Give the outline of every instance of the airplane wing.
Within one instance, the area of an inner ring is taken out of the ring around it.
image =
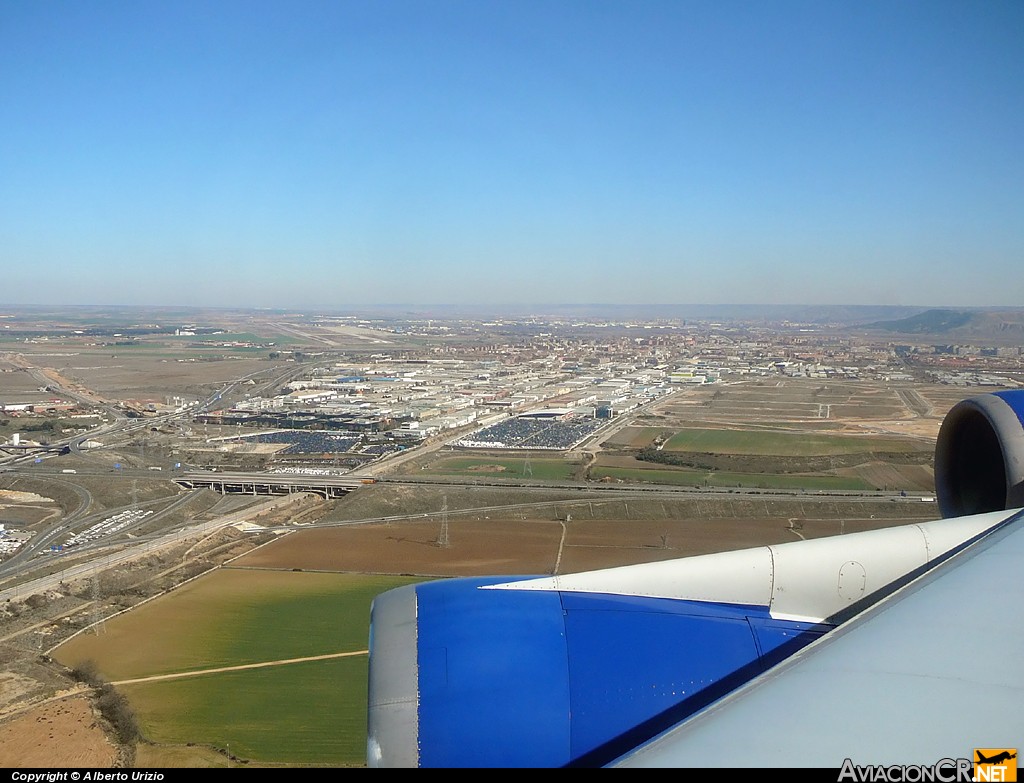
[[[1024,559],[1024,511],[1018,511],[980,542],[931,573],[875,605],[686,722],[611,764],[616,767],[695,767],[727,765],[738,767],[811,767],[841,769],[846,758],[856,765],[932,765],[943,759],[973,759],[975,748],[1017,748],[1024,737],[1024,658],[1019,654],[1024,647],[1024,584],[1020,569]]]
[[[1014,746],[1023,726],[1007,706],[1018,701],[1022,673],[1014,658],[1020,625],[1019,562],[1021,514],[1008,509],[1024,492],[1024,391],[965,399],[945,419],[936,449],[937,493],[945,520],[850,535],[555,577],[452,579],[402,588],[377,597],[371,611],[367,764],[372,767],[583,767],[616,766],[839,766],[848,756],[858,763],[927,762],[985,747]],[[983,721],[971,690],[993,711]],[[932,739],[911,744],[907,738],[915,733]],[[997,699],[1001,684],[1013,695]],[[921,758],[941,746],[941,756]],[[873,747],[873,736],[890,740]]]

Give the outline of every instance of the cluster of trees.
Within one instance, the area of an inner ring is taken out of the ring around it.
[[[59,419],[46,419],[41,421],[34,421],[22,420],[19,424],[19,429],[25,432],[38,432],[59,435],[63,432],[64,426]],[[9,420],[3,420],[3,426],[9,425]]]
[[[635,457],[640,460],[680,467],[685,467],[710,471],[717,470],[718,466],[710,460],[701,458],[702,454],[689,452],[683,453],[662,451],[652,447],[642,449]]]
[[[95,426],[100,423],[99,417],[95,419],[83,419],[70,422],[58,418],[36,419],[21,419],[13,423],[17,430],[27,433],[31,432],[36,433],[59,435],[63,434],[66,428],[70,428],[74,430]],[[12,427],[12,420],[8,418],[0,419],[0,427]]]
[[[134,741],[140,737],[140,729],[138,720],[126,697],[115,689],[102,675],[94,661],[87,659],[71,670],[72,677],[94,689],[96,693],[96,705],[104,719],[109,723],[119,741],[126,744]]]

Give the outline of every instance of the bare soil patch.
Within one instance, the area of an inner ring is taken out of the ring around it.
[[[272,370],[276,365],[264,359],[212,356],[196,361],[195,356],[202,353],[201,349],[153,345],[153,349],[166,351],[167,357],[141,354],[146,348],[109,355],[81,355],[73,358],[74,366],[60,368],[59,374],[68,386],[79,385],[94,390],[107,399],[164,402],[169,394],[200,395],[211,388],[225,384],[241,376],[263,370]]]
[[[482,574],[549,573],[554,566],[561,534],[561,524],[548,520],[509,521],[494,520],[449,522],[447,547],[440,544],[442,529],[441,519],[390,525],[363,525],[299,531],[238,559],[233,565],[247,567],[444,576],[465,576]]]
[[[101,720],[95,715],[89,700],[83,696],[73,696],[44,704],[28,711],[20,716],[0,725],[0,766],[10,768],[109,768],[119,766],[119,750],[108,741]]]

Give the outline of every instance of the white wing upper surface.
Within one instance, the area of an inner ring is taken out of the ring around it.
[[[1024,575],[1024,512],[1007,512],[1008,524],[722,700],[612,764],[621,767],[794,767],[841,768],[846,758],[858,765],[933,764],[944,758],[972,758],[974,748],[1015,748],[1024,743]]]

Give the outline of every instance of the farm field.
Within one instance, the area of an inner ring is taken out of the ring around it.
[[[889,460],[861,460],[858,454],[845,461],[842,455],[801,458],[797,457],[737,456],[730,458],[719,455],[697,456],[691,465],[675,465],[638,459],[629,456],[600,453],[589,469],[590,480],[601,483],[609,481],[703,487],[729,487],[816,490],[848,490],[852,491],[899,490],[930,493],[934,488],[934,477],[928,456],[913,452],[908,454],[906,463]]]
[[[227,754],[253,762],[305,766],[364,767],[366,748],[367,655],[356,657],[294,663],[270,668],[221,673],[185,679],[119,686],[143,721],[145,735],[158,744],[185,745],[196,742],[224,750]]]
[[[80,634],[54,652],[54,659],[73,667],[91,659],[107,679],[121,685],[139,716],[144,736],[158,744],[208,743],[247,759],[297,764],[362,765],[365,753],[366,655],[370,602],[377,593],[414,579],[337,574],[221,569],[131,612],[104,623],[101,633]],[[219,668],[340,654],[352,656],[130,684],[123,681]],[[338,737],[360,737],[360,742],[343,743]]]
[[[905,439],[864,436],[848,436],[811,433],[788,433],[747,430],[687,428],[677,432],[663,445],[666,451],[693,451],[729,454],[746,454],[792,456],[810,456],[872,452],[892,452],[924,450],[922,444]]]
[[[702,418],[731,421],[742,420],[777,420],[784,421],[842,418],[844,414],[863,419],[887,419],[905,415],[907,405],[894,386],[877,382],[839,381],[795,378],[773,379],[739,382],[708,389],[701,389],[699,393],[700,406],[682,405],[670,399],[658,411],[670,415],[698,415]]]
[[[892,435],[933,441],[943,417],[950,407],[966,395],[964,390],[942,385],[887,383],[883,381],[839,381],[797,378],[740,381],[685,390],[656,405],[636,422],[637,429],[653,429],[655,433],[690,427],[713,429],[773,430],[794,432],[821,431],[850,434]],[[630,443],[622,433],[608,445],[642,447],[647,444]],[[633,435],[641,439],[645,433],[634,431]]]
[[[421,472],[428,475],[473,476],[507,478],[531,478],[537,480],[553,480],[562,481],[571,479],[576,466],[572,463],[559,459],[542,458],[538,459],[524,456],[509,457],[505,456],[485,457],[445,457],[430,462]]]
[[[687,389],[666,399],[605,440],[587,474],[592,481],[634,482],[705,486],[818,490],[881,490],[930,491],[934,484],[931,466],[935,438],[942,416],[958,398],[945,387],[924,387],[934,400],[910,387],[902,388],[875,382],[826,382],[810,379],[750,380],[707,388]],[[644,460],[634,459],[647,449]]]
[[[875,486],[857,477],[781,475],[744,473],[724,471],[697,471],[684,469],[658,468],[641,469],[600,466],[592,468],[590,475],[592,480],[601,481],[606,478],[619,481],[707,487],[733,487],[775,489],[838,490],[858,491],[875,489]]]
[[[374,572],[428,578],[505,574],[514,575],[565,573],[646,562],[890,526],[934,517],[934,504],[883,501],[858,502],[841,499],[820,503],[798,500],[777,501],[727,497],[661,501],[648,498],[574,500],[538,504],[502,512],[469,510],[448,514],[448,546],[440,546],[442,521],[436,512],[428,519],[402,522],[344,525],[298,531],[241,557],[234,564],[240,568],[301,568],[308,571]],[[794,518],[802,525],[800,537],[793,533]]]
[[[197,395],[242,376],[254,373],[270,373],[279,366],[262,358],[239,358],[208,360],[196,359],[195,353],[151,352],[144,347],[111,356],[82,355],[49,361],[62,378],[89,388],[109,399],[155,399],[161,403],[172,393]]]
[[[21,369],[16,365],[0,358],[0,393],[5,399],[18,400],[32,400],[49,396],[39,390],[40,383],[28,373]]]

